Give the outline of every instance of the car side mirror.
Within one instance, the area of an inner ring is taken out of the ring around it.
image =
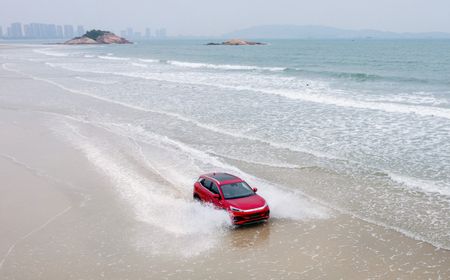
[[[220,194],[213,194],[213,197],[216,199],[221,200],[221,198]]]
[[[256,193],[258,189],[257,188],[253,188],[253,191]]]

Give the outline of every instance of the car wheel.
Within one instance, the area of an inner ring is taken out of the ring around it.
[[[200,197],[196,194],[195,193],[193,197],[194,201],[201,202],[201,201]]]

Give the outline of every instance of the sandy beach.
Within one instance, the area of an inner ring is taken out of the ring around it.
[[[144,132],[132,137],[126,124],[129,119],[149,121],[149,130],[163,123],[163,129],[170,130],[178,119],[149,110],[145,111],[100,97],[92,97],[82,89],[73,89],[70,84],[80,82],[76,73],[53,79],[49,73],[40,74],[40,67],[45,67],[45,56],[40,64],[20,59],[40,60],[42,55],[31,53],[32,46],[0,46],[0,215],[0,279],[446,279],[450,278],[450,252],[380,222],[372,222],[346,210],[331,206],[323,201],[320,190],[296,192],[294,184],[312,185],[319,181],[343,182],[343,178],[329,173],[327,178],[317,169],[294,169],[283,166],[269,166],[216,155],[215,159],[223,166],[233,166],[242,172],[273,183],[258,189],[279,199],[274,201],[275,216],[267,223],[241,228],[232,228],[223,218],[223,213],[192,202],[191,189],[197,173],[208,170],[196,166],[175,179],[173,167],[189,166],[195,160],[179,151],[191,150],[167,141],[161,146],[156,145],[165,139],[143,138]],[[12,53],[19,50],[30,56],[12,57]],[[304,205],[300,211],[291,201]],[[114,121],[107,122],[109,115],[117,117]],[[294,176],[305,178],[298,180],[289,180]],[[171,213],[168,208],[178,210]]]

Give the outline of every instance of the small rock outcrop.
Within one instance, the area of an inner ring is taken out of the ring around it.
[[[109,31],[96,30],[92,30],[87,32],[83,35],[84,36],[74,38],[65,42],[63,44],[72,45],[95,44],[131,44],[131,42],[124,38],[120,37]]]
[[[98,42],[90,38],[86,37],[76,37],[72,39],[65,42],[64,44],[70,45],[74,45],[91,44],[98,44]]]
[[[235,46],[252,45],[265,45],[265,43],[258,42],[248,41],[237,39],[232,39],[219,43],[208,43],[205,45],[224,45]]]

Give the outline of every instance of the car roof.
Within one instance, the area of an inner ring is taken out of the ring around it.
[[[244,181],[238,177],[228,173],[224,173],[214,172],[216,173],[211,173],[203,175],[204,176],[214,180],[215,181],[220,185],[228,183]]]

